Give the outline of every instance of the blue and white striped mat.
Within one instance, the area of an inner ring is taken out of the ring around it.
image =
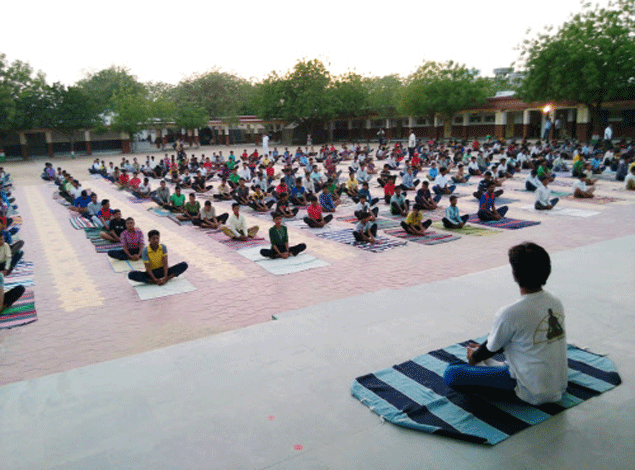
[[[378,415],[394,424],[430,433],[483,444],[494,445],[531,426],[543,422],[552,416],[615,387],[620,384],[621,380],[612,362],[606,358],[570,345],[567,347],[569,374],[569,381],[566,393],[560,402],[535,406],[519,401],[496,401],[482,396],[462,394],[447,387],[443,379],[443,373],[448,364],[459,361],[465,362],[465,347],[469,341],[431,352],[390,368],[359,377],[352,384],[351,393]]]

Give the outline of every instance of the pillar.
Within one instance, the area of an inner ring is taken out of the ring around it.
[[[129,135],[125,133],[121,133],[120,136],[122,148],[122,152],[125,153],[131,153],[132,149],[131,148],[131,140]]]
[[[194,141],[197,148],[201,147],[200,146],[199,137],[199,132],[198,128],[197,128],[193,130],[194,136]]]
[[[86,154],[89,156],[93,155],[92,154],[91,135],[89,130],[85,130],[87,131],[84,131],[84,137],[86,150]]]
[[[27,160],[28,158],[28,146],[26,136],[23,132],[19,132],[19,137],[20,143],[23,159]]]
[[[46,131],[45,134],[45,139],[47,147],[47,151],[50,158],[54,158],[54,154],[52,142],[52,132],[50,131]]]
[[[505,111],[495,111],[495,129],[494,133],[497,138],[505,138],[505,128],[507,121],[507,115]]]
[[[522,120],[523,128],[523,138],[527,138],[528,134],[529,134],[530,116],[530,111],[529,109],[525,109],[524,111],[523,109],[523,122]]]
[[[592,130],[591,125],[591,114],[589,109],[585,106],[582,105],[577,108],[576,139],[583,140],[587,140],[591,134]]]
[[[223,130],[225,135],[225,143],[228,147],[230,145],[229,126],[225,125],[227,126],[223,126]]]
[[[350,143],[351,139],[352,129],[353,129],[352,124],[352,120],[350,119],[348,120],[347,121],[347,139]]]

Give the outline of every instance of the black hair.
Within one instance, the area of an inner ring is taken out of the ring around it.
[[[239,208],[240,204],[236,202],[234,203],[233,203],[231,207],[232,207],[232,209],[238,206]]]
[[[154,229],[148,232],[148,239],[149,239],[156,235],[156,236],[160,236],[160,234],[158,230]]]
[[[272,219],[279,218],[277,217],[282,217],[282,213],[278,212],[279,211],[275,211],[271,213]]]
[[[104,206],[109,203],[109,200],[107,199],[103,199],[101,203],[102,205],[103,206]]]
[[[524,242],[509,249],[508,255],[514,278],[519,286],[531,290],[537,290],[546,284],[551,272],[551,264],[549,255],[545,249],[535,243],[529,242]]]

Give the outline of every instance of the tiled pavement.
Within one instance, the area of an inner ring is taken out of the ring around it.
[[[540,225],[519,230],[505,230],[488,237],[463,236],[459,241],[427,247],[414,243],[379,254],[371,253],[316,237],[307,230],[290,227],[291,243],[305,242],[309,253],[329,262],[330,266],[286,276],[274,276],[192,227],[177,225],[146,210],[151,204],[134,204],[107,182],[90,178],[86,170],[91,159],[61,161],[57,164],[69,170],[102,198],[110,198],[112,207],[122,208],[124,216],[132,216],[143,231],[158,228],[169,250],[171,264],[185,259],[190,267],[185,275],[198,290],[190,293],[141,302],[122,274],[113,272],[104,254],[96,253],[82,231],[73,229],[68,222],[68,210],[52,199],[53,188],[38,180],[42,162],[7,164],[16,182],[15,194],[25,221],[21,234],[26,243],[26,259],[35,261],[35,294],[39,320],[34,324],[0,332],[0,383],[8,383],[71,369],[271,320],[274,314],[361,294],[418,285],[481,271],[506,264],[506,249],[517,241],[530,240],[542,244],[552,253],[635,233],[635,195],[619,190],[621,184],[601,181],[598,194],[622,198],[626,201],[602,205],[573,201],[560,201],[562,206],[599,211],[598,215],[589,218],[557,217],[514,209],[533,202],[533,194],[511,191],[520,186],[523,176],[505,183],[506,197],[521,200],[510,205],[510,217],[542,221]],[[459,199],[462,213],[475,212],[476,202],[472,197]],[[247,215],[249,222],[259,225],[264,237],[271,222]],[[459,187],[458,193],[471,193],[475,186]],[[217,210],[229,211],[229,203],[217,204]],[[333,221],[342,228],[350,226],[344,222]]]

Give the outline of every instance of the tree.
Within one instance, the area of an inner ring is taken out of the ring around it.
[[[479,76],[478,71],[470,69],[463,65],[450,61],[443,63],[428,61],[421,66],[408,78],[407,85],[404,87],[401,106],[402,111],[408,114],[416,116],[427,116],[432,122],[436,114],[449,122],[458,111],[483,105],[487,98],[487,88],[485,80]]]
[[[333,112],[340,117],[352,117],[367,114],[368,94],[363,84],[362,77],[353,73],[349,73],[333,79],[331,86],[331,95],[333,102]]]
[[[133,143],[135,134],[152,125],[152,119],[150,102],[146,96],[138,93],[134,90],[122,90],[114,94],[112,101],[112,105],[113,117],[111,127],[114,131],[128,133],[130,138],[131,143]]]
[[[90,96],[101,113],[107,114],[112,112],[115,102],[116,96],[122,93],[129,95],[146,95],[147,91],[145,86],[137,80],[135,76],[131,74],[127,68],[118,66],[113,66],[90,75],[78,82],[77,85],[86,95]]]
[[[600,133],[601,125],[602,104],[609,100],[632,98],[635,94],[635,8],[632,0],[619,0],[604,7],[585,5],[582,11],[574,15],[553,34],[548,29],[533,39],[525,39],[521,51],[521,61],[526,69],[526,75],[519,91],[519,96],[526,101],[571,100],[583,103],[590,108],[594,133]]]
[[[209,118],[206,110],[202,107],[196,105],[182,104],[176,107],[174,120],[177,127],[188,130],[200,128],[208,124]]]
[[[220,118],[227,117],[234,117],[245,110],[244,105],[250,101],[253,86],[249,81],[234,75],[214,69],[204,74],[193,75],[179,83],[172,92],[172,99],[178,105],[188,103],[206,111],[208,117]]]
[[[83,129],[91,129],[98,122],[98,111],[91,98],[84,93],[79,87],[67,87],[57,83],[49,87],[47,95],[47,105],[46,116],[44,119],[44,125],[58,132],[66,137],[70,143],[71,152],[74,152],[74,136],[76,131]]]
[[[401,94],[401,90],[403,87],[403,80],[397,75],[393,74],[382,77],[374,77],[364,78],[362,82],[367,94],[368,110],[371,112],[376,113],[380,116],[391,117],[395,115],[400,104]]]
[[[292,122],[297,122],[305,132],[315,134],[315,130],[322,128],[321,124],[335,115],[336,109],[330,74],[321,61],[317,60],[298,61],[293,69],[283,76],[273,73],[258,86],[258,103],[259,115],[265,119],[278,118]]]

